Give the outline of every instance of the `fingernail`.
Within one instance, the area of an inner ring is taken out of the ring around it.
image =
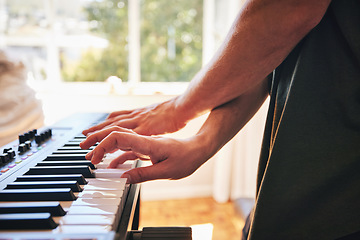
[[[131,176],[128,174],[124,174],[120,177],[123,178],[127,178],[127,182],[125,183],[129,184],[132,183],[131,180]]]
[[[85,158],[89,160],[90,159],[91,159],[92,152],[93,151],[89,152],[85,155]]]

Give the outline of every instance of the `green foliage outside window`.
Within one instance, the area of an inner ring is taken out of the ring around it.
[[[141,0],[141,7],[141,81],[152,82],[166,82],[189,81],[201,67],[202,51],[202,0]],[[128,76],[128,51],[127,40],[128,28],[127,1],[109,0],[91,2],[84,10],[89,21],[93,27],[93,33],[108,40],[109,44],[106,49],[90,48],[83,52],[79,61],[71,61],[62,54],[62,73],[64,81],[104,81],[108,76],[115,75],[127,82]]]
[[[62,65],[62,73],[64,81],[103,81],[112,75],[118,76],[123,79],[127,79],[128,57],[127,45],[128,21],[127,6],[125,3],[114,0],[105,0],[103,1],[95,1],[84,7],[88,22],[90,22],[91,30],[97,36],[107,39],[109,43],[108,47],[104,49],[94,48],[89,48],[82,52],[82,56],[78,62],[72,62],[61,55]]]

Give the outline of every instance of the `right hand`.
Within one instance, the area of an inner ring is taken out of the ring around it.
[[[141,108],[130,110],[118,111],[111,113],[105,121],[97,125],[83,131],[83,133],[85,136],[93,132],[98,131],[105,128],[113,126],[118,126],[124,128],[131,129],[135,132],[139,134],[146,135],[155,135],[167,133],[171,133],[179,130],[185,126],[187,120],[184,119],[184,114],[176,110],[175,98],[170,100],[160,103]]]
[[[208,144],[208,139],[199,135],[191,138],[177,140],[177,139],[155,136],[146,136],[138,134],[131,130],[115,126],[106,128],[90,134],[84,141],[80,143],[81,148],[86,149],[98,142],[100,143],[91,151],[86,155],[86,159],[90,160],[94,164],[100,163],[106,153],[110,153],[119,149],[125,152],[114,159],[113,159],[108,168],[114,168],[128,160],[134,160],[139,158],[143,160],[150,160],[152,165],[144,167],[136,168],[130,170],[124,173],[122,177],[127,178],[127,183],[138,183],[158,179],[180,179],[189,176],[214,154],[211,147],[212,144]]]

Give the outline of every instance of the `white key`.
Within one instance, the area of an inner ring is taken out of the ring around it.
[[[107,153],[103,159],[102,158],[102,163],[105,163],[103,164],[107,165],[112,161],[119,156],[124,153],[123,151],[119,150],[113,153]]]
[[[65,216],[74,214],[75,215],[116,215],[118,211],[118,207],[117,206],[107,205],[99,206],[101,205],[97,205],[95,206],[71,206],[68,212]]]
[[[120,178],[123,173],[127,171],[128,170],[120,169],[97,169],[94,171],[96,179],[97,178]]]
[[[119,187],[115,186],[117,185],[111,186],[97,186],[89,185],[85,185],[84,187],[84,191],[89,191],[87,190],[92,191],[123,191],[124,189],[125,188],[121,186]]]
[[[112,230],[112,226],[110,225],[64,225],[59,227],[61,233],[75,233],[73,234],[82,233],[89,233],[93,234],[100,233],[106,233],[111,231]]]
[[[113,153],[107,153],[105,157],[102,160],[102,165],[106,166],[107,167],[113,160],[125,152],[123,151],[119,150]],[[132,167],[130,168],[134,168],[135,167],[134,163],[137,161],[133,160],[129,160],[124,163],[125,164],[132,164]]]
[[[133,168],[133,163],[123,163],[125,164],[120,164],[114,169],[129,169],[129,170]],[[96,165],[97,170],[98,169],[107,169],[110,163],[111,162],[102,162]]]
[[[113,186],[111,187],[116,186],[121,188],[125,188],[126,183],[126,179],[124,178],[89,178],[87,179],[88,183],[87,185],[104,187]]]
[[[94,191],[88,190],[90,191],[85,190],[82,192],[78,193],[78,197],[81,198],[119,198],[123,196],[123,191]]]
[[[104,161],[111,161],[118,157],[119,156],[125,152],[121,150],[118,150],[112,153],[107,153],[103,160]]]
[[[109,165],[109,163],[99,162],[101,163],[96,164],[96,169],[107,169]]]
[[[55,240],[86,239],[96,240],[113,239],[117,239],[115,231],[108,229],[112,226],[106,226],[104,227],[100,226],[93,229],[97,231],[95,234],[92,230],[93,225],[83,225],[80,230],[79,225],[68,226],[70,225],[64,225],[63,233],[60,226],[53,230],[31,230],[11,231],[1,232],[1,239],[10,239],[17,240],[21,239],[25,240],[32,239],[51,239]],[[81,232],[77,231],[78,227]]]
[[[113,215],[65,215],[65,216],[61,218],[60,223],[62,225],[111,225],[113,224],[115,220],[115,216]]]
[[[126,169],[130,170],[130,169],[134,168],[133,163],[127,163],[127,162],[122,164],[116,165],[118,166],[114,169]]]
[[[79,205],[85,206],[89,206],[104,205],[108,205],[119,206],[122,198],[78,198],[78,199],[74,201],[72,205],[75,206],[81,206]]]

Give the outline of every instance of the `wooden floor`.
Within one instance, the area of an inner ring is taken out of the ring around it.
[[[193,240],[221,240],[225,239],[230,240],[237,240],[241,239],[241,232],[244,222],[235,212],[233,204],[230,202],[222,204],[217,203],[211,198],[198,198],[194,199],[173,200],[159,201],[142,201],[140,206],[140,230],[142,227],[171,226],[191,226],[193,230]]]

